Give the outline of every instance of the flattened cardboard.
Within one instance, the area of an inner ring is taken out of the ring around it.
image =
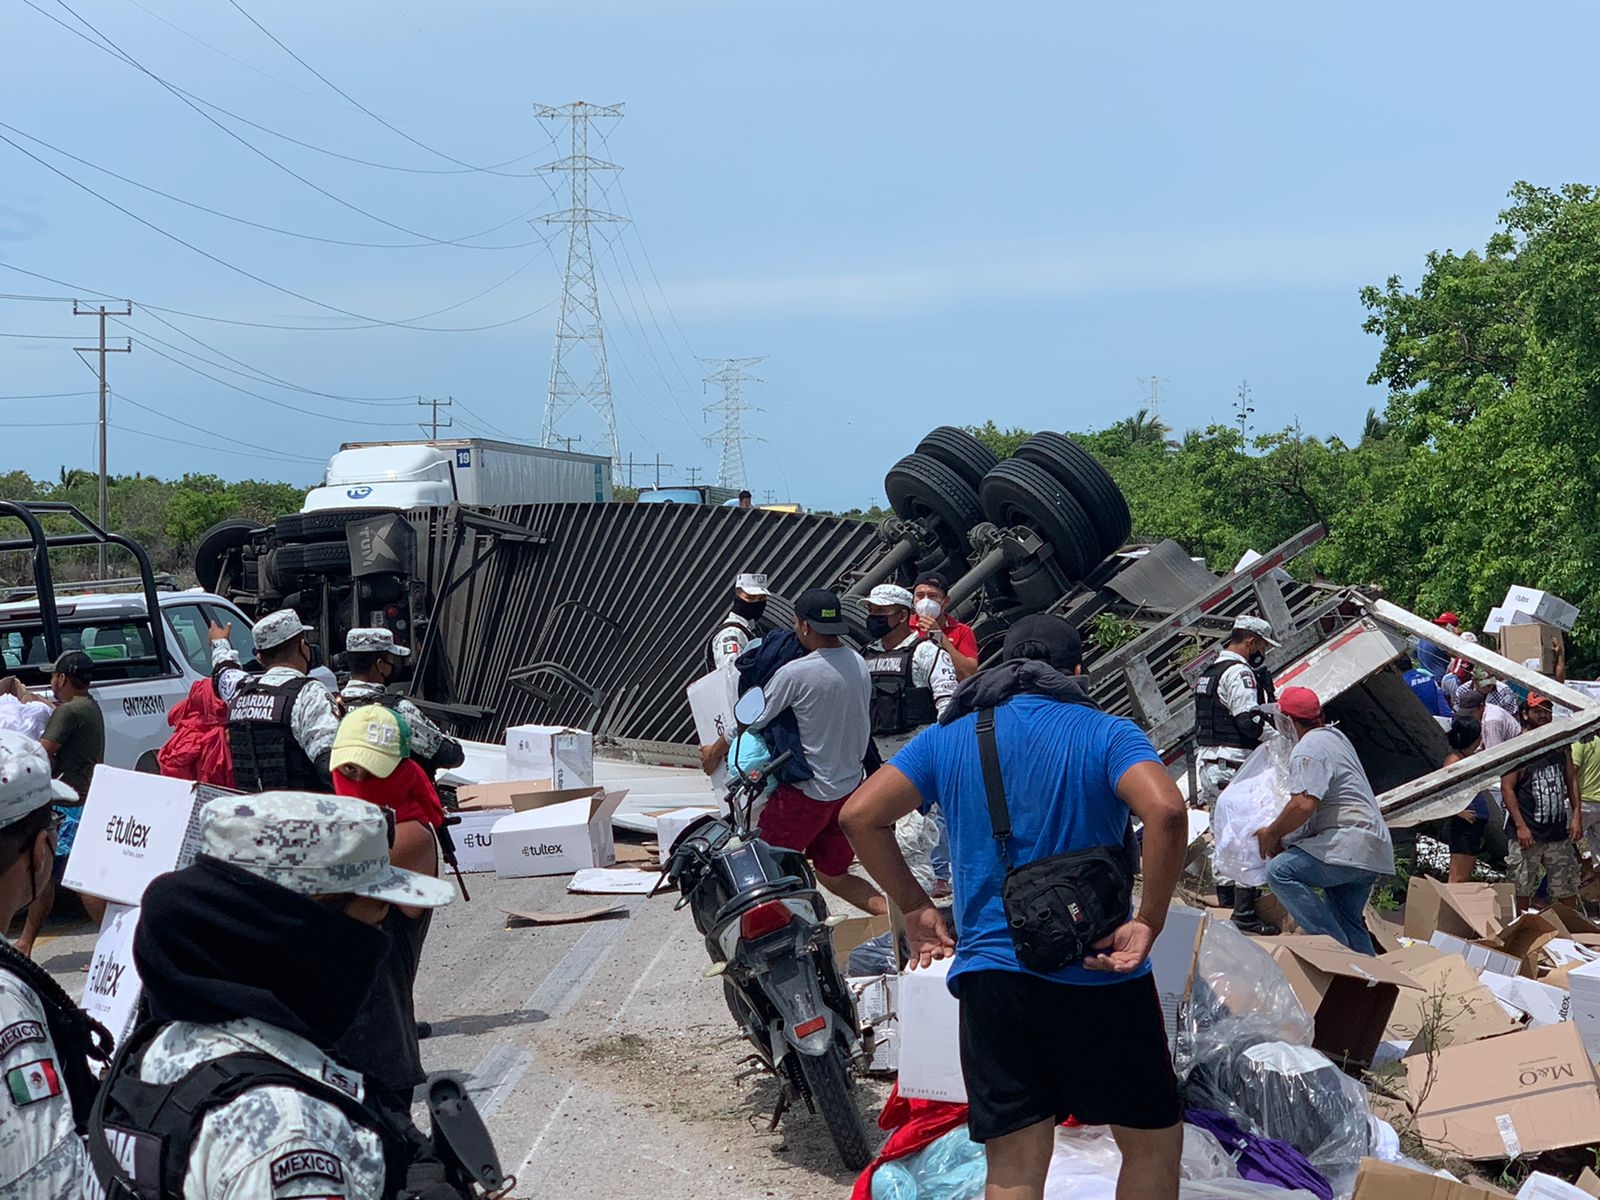
[[[1445,1145],[1468,1159],[1499,1159],[1600,1142],[1600,1084],[1578,1031],[1570,1022],[1447,1048],[1431,1056],[1435,1078],[1429,1093],[1416,1104],[1418,1133],[1426,1140]],[[1412,1095],[1419,1096],[1427,1081],[1430,1056],[1419,1055],[1407,1060]]]
[[[845,972],[850,952],[864,943],[889,932],[891,923],[888,915],[851,917],[844,920],[832,929],[831,938],[836,961],[840,970]]]
[[[1417,990],[1418,985],[1407,975],[1379,958],[1357,954],[1332,938],[1320,935],[1258,940],[1276,960],[1305,1009],[1314,1016],[1315,1028],[1313,1046],[1335,1061],[1371,1064],[1401,990]]]
[[[616,903],[581,910],[558,912],[531,910],[501,909],[507,918],[506,923],[507,928],[578,923],[609,918],[627,914],[628,910],[626,904]]]
[[[1425,941],[1436,931],[1471,941],[1496,934],[1514,919],[1514,891],[1512,885],[1483,883],[1449,884],[1419,875],[1413,875],[1408,886],[1404,931],[1405,936]]]
[[[1575,1186],[1590,1196],[1600,1200],[1600,1176],[1591,1169],[1586,1167],[1575,1182]]]
[[[565,789],[555,789],[552,779],[545,778],[475,784],[458,790],[457,799],[458,807],[465,812],[498,809],[519,812],[561,803],[581,797],[603,795],[603,789],[588,785]]]
[[[1506,1193],[1487,1190],[1420,1172],[1367,1157],[1361,1161],[1356,1181],[1352,1200],[1497,1200]]]
[[[1380,955],[1388,955],[1404,948],[1399,938],[1404,935],[1403,924],[1378,910],[1369,903],[1364,912],[1364,921]]]
[[[1506,1014],[1493,993],[1463,959],[1442,953],[1430,961],[1417,962],[1403,969],[1421,990],[1400,989],[1385,1034],[1388,1039],[1416,1040],[1434,1015],[1435,996],[1439,997],[1440,1028],[1432,1044],[1438,1048],[1507,1034],[1522,1029],[1522,1023]]]

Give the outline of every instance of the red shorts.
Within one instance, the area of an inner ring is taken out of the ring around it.
[[[855,857],[853,848],[839,825],[839,813],[848,797],[830,803],[812,799],[791,785],[780,784],[769,798],[758,822],[758,833],[769,845],[804,853],[821,875],[839,876],[848,873]]]

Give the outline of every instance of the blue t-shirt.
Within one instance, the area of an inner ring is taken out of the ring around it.
[[[1022,695],[996,709],[996,738],[1012,827],[1009,851],[1013,865],[1097,846],[1121,847],[1131,812],[1115,792],[1124,772],[1142,762],[1161,762],[1147,737],[1133,722],[1081,705],[1064,703],[1033,695]],[[964,972],[994,969],[1033,974],[1019,964],[1003,911],[1002,892],[1005,870],[993,837],[976,735],[976,713],[944,726],[930,726],[893,758],[892,765],[907,777],[927,805],[940,804],[949,831],[956,922],[960,937],[949,978],[952,992]],[[1075,964],[1043,977],[1061,983],[1101,985],[1122,982],[1148,972],[1148,962],[1131,974],[1090,970]]]
[[[1454,714],[1449,703],[1444,697],[1434,677],[1420,668],[1408,670],[1404,674],[1405,680],[1419,700],[1426,706],[1432,715],[1440,717],[1450,717]]]

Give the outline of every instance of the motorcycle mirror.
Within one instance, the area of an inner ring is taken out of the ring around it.
[[[767,706],[763,690],[757,686],[746,691],[738,700],[734,709],[734,714],[740,726],[748,726],[758,719]]]

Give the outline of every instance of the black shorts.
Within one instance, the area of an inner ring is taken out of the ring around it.
[[[1087,1125],[1117,1125],[1137,1129],[1165,1129],[1181,1121],[1182,1111],[1153,975],[1106,985],[1064,985],[1016,972],[989,970],[966,973],[959,978],[961,1061],[968,1096],[970,1137],[980,1143],[1010,1134],[1045,1120],[1059,1123],[1070,1116]]]
[[[1485,837],[1487,821],[1483,819],[1469,821],[1458,816],[1450,818],[1448,830],[1448,844],[1450,853],[1476,856],[1481,853]]]

